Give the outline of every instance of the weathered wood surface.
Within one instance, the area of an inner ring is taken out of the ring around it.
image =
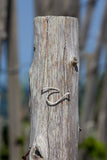
[[[75,69],[71,63],[72,57],[76,57],[79,61],[78,48],[78,23],[76,18],[66,17],[61,17],[47,16],[45,17],[36,17],[34,20],[34,48],[35,52],[32,65],[29,72],[30,80],[30,86],[31,96],[30,100],[31,120],[30,147],[31,146],[30,156],[30,160],[42,159],[45,160],[77,160],[78,150],[78,84],[79,66],[78,62]],[[46,103],[46,96],[50,93],[41,94],[41,90],[45,87],[54,87],[60,89],[60,93],[51,95],[49,101],[54,102],[64,95],[68,91],[70,94],[70,101],[66,100],[60,103],[55,106],[48,106]],[[37,155],[37,150],[39,151],[40,155]]]

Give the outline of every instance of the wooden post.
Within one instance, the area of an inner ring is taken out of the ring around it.
[[[30,160],[77,160],[78,154],[78,92],[78,82],[79,68],[78,41],[78,22],[76,18],[66,17],[61,17],[48,16],[44,17],[36,17],[34,20],[34,48],[35,52],[32,65],[29,72],[30,80],[30,86],[31,96],[30,100],[31,120],[30,145],[31,149],[30,154]]]
[[[18,71],[16,68],[18,67],[18,54],[17,37],[17,26],[16,5],[16,1],[14,0],[10,0],[9,3],[9,10],[8,33],[8,72],[9,70],[8,75],[8,110],[9,122],[8,120],[9,128],[9,159],[12,160],[17,160],[21,159],[21,147],[19,143],[18,142],[19,137],[20,139],[21,133],[21,102],[20,87]]]
[[[67,2],[64,1],[66,0],[53,0],[55,1],[51,0],[35,0],[34,3],[35,1],[35,6],[36,16],[51,15],[58,16],[62,15],[61,16],[63,15],[64,17],[65,15],[74,17],[78,17],[79,15],[79,0],[67,0]]]

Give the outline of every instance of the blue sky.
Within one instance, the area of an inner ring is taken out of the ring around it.
[[[21,82],[26,85],[27,82],[28,84],[28,71],[30,67],[32,61],[33,55],[33,19],[35,14],[34,11],[34,0],[16,0],[17,13],[18,37],[18,51],[19,55],[18,56],[19,60],[20,78]],[[7,83],[7,74],[8,73],[4,72],[7,68],[6,53],[6,43],[4,43],[2,47],[2,52],[1,67],[3,70],[0,77],[0,85],[6,85]]]
[[[17,4],[17,15],[18,33],[18,40],[19,62],[20,74],[20,78],[21,82],[25,85],[28,84],[28,71],[30,67],[33,57],[33,19],[35,14],[34,11],[34,0],[16,0]],[[89,37],[87,41],[87,45],[86,46],[85,51],[89,53],[92,53],[95,49],[97,38],[99,34],[100,24],[101,24],[101,20],[103,13],[105,2],[107,0],[97,0],[98,2],[96,6],[95,10],[93,14],[93,17],[91,25],[89,32]],[[6,63],[6,45],[5,42],[2,48],[2,62],[1,66],[5,71],[7,66]],[[7,83],[7,74],[4,72],[2,72],[0,78],[0,85],[6,85]],[[86,9],[86,4],[87,0],[81,0],[81,17],[84,17]],[[103,57],[102,59],[104,59]]]
[[[25,81],[22,83],[27,83],[28,79],[28,71],[32,61],[33,57],[33,19],[35,15],[34,10],[34,0],[17,0],[17,8],[18,24],[18,42],[19,54],[19,58],[20,74],[20,79]]]
[[[89,38],[87,42],[86,49],[89,53],[90,53],[95,50],[97,39],[99,35],[100,31],[99,33],[101,25],[101,24],[103,13],[104,8],[105,4],[105,0],[97,0],[98,2],[97,1],[96,7],[94,11],[92,20],[91,24],[91,28],[89,32]]]

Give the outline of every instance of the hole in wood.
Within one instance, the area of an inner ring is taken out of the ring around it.
[[[76,66],[78,65],[74,66],[76,72],[78,72],[78,66]]]
[[[40,156],[38,157],[43,158],[38,149],[36,147],[35,154],[35,155]]]
[[[32,156],[33,160],[39,160],[43,158],[43,157],[40,152],[38,148],[36,146],[32,153]]]
[[[71,57],[71,62],[70,62],[72,66],[73,67],[74,67],[76,72],[78,72],[78,65],[77,67],[78,59],[75,57]],[[73,69],[73,68],[72,67],[72,69]]]

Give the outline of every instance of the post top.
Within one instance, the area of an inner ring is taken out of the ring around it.
[[[53,18],[63,19],[67,18],[65,19],[77,20],[77,18],[76,17],[66,16],[53,16],[49,15],[51,16],[40,16],[34,17],[34,21],[42,19],[52,19],[50,18],[54,19]]]

